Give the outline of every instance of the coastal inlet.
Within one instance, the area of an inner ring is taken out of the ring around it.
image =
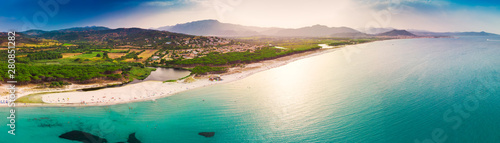
[[[191,72],[187,70],[171,68],[165,68],[157,67],[156,70],[151,72],[151,73],[146,79],[142,80],[135,80],[132,82],[130,83],[138,83],[144,81],[161,81],[174,80],[182,78],[187,76],[191,74]]]

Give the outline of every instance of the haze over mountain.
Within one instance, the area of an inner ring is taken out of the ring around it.
[[[290,37],[363,37],[380,35],[381,34],[386,36],[393,35],[398,35],[397,33],[402,31],[394,31],[395,33],[389,33],[383,34],[381,33],[389,32],[396,29],[390,27],[386,28],[376,28],[364,29],[360,31],[347,27],[329,27],[322,25],[316,25],[294,29],[286,28],[279,28],[273,27],[269,28],[265,27],[248,26],[226,23],[222,23],[216,20],[202,20],[179,24],[171,26],[158,27],[157,30],[161,30],[192,35],[209,36],[235,37],[256,36],[267,36]],[[483,32],[433,32],[422,30],[412,30],[405,30],[409,33],[398,33],[407,36],[479,36],[490,36],[498,34]]]
[[[200,21],[195,21],[182,24],[177,24],[173,26],[168,26],[157,28],[159,30],[169,31],[172,32],[188,34],[192,35],[215,36],[247,36],[260,35],[260,32],[268,31],[274,28],[263,28],[259,27],[245,26],[233,24],[221,23],[216,20],[202,20]]]
[[[409,31],[417,35],[422,36],[500,36],[500,35],[492,33],[484,32],[485,31],[477,32],[433,32],[418,30],[412,30],[414,31]]]
[[[271,35],[276,36],[286,36],[307,37],[323,37],[327,36],[336,37],[343,36],[341,37],[362,36],[366,36],[366,35],[358,31],[351,28],[345,27],[329,27],[322,25],[313,25],[315,26],[306,27],[295,29],[282,29]]]
[[[369,34],[373,34],[373,35],[382,33],[392,31],[390,30],[395,30],[395,28],[388,27],[386,28],[379,28],[372,27],[368,28],[360,28],[356,29],[364,33]]]
[[[472,32],[474,31],[466,32],[435,32],[424,30],[410,29],[406,29],[406,31],[407,31],[418,36],[499,36],[498,34],[485,32],[484,31],[478,32]],[[378,28],[360,29],[360,31],[361,31],[368,34],[379,34],[395,30],[395,28],[392,28],[389,27],[385,28]]]
[[[195,21],[176,25],[172,26],[168,26],[157,28],[159,30],[163,30],[173,32],[195,35],[210,36],[223,36],[227,37],[240,36],[274,36],[287,37],[291,36],[296,37],[306,37],[345,36],[349,37],[352,36],[365,36],[367,35],[351,28],[345,27],[329,27],[321,25],[315,25],[313,26],[294,29],[276,28],[267,28],[251,26],[246,26],[226,23],[222,23],[216,20],[202,20],[200,21]]]

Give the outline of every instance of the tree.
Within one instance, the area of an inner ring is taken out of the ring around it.
[[[109,52],[104,52],[103,54],[103,58],[108,59],[109,58],[108,53]]]
[[[49,51],[43,51],[39,52],[33,53],[28,53],[27,58],[31,60],[36,60],[51,59],[55,59],[62,58],[62,54],[57,52]]]
[[[101,57],[101,55],[99,54],[97,54],[96,57]]]

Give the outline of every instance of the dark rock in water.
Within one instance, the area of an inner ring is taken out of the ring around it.
[[[199,135],[207,137],[213,137],[215,134],[215,132],[200,132]]]
[[[133,134],[130,134],[128,139],[127,142],[130,143],[141,143],[141,141],[140,141],[135,137],[135,133],[131,133]]]
[[[81,131],[74,130],[69,132],[68,132],[61,135],[58,137],[65,139],[76,141],[80,141],[84,143],[107,143],[107,140],[103,138],[97,137],[99,136],[92,135],[92,134]]]

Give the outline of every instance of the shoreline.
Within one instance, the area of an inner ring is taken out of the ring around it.
[[[16,103],[16,107],[34,107],[38,106],[49,107],[70,107],[93,106],[105,106],[130,103],[135,102],[154,101],[157,99],[170,96],[193,89],[232,82],[238,80],[243,79],[259,72],[282,66],[295,61],[332,52],[337,50],[340,48],[326,48],[292,55],[245,65],[245,67],[234,67],[229,69],[227,73],[219,74],[223,81],[208,81],[208,75],[194,78],[197,80],[190,83],[185,83],[184,80],[170,83],[168,82],[164,83],[161,81],[148,81],[116,87],[106,88],[93,91],[76,91],[77,89],[62,90],[56,93],[45,93],[41,92],[39,96],[44,103]],[[7,104],[0,104],[0,107],[8,107]],[[26,96],[31,94],[22,93]],[[30,93],[34,95],[38,93]]]

